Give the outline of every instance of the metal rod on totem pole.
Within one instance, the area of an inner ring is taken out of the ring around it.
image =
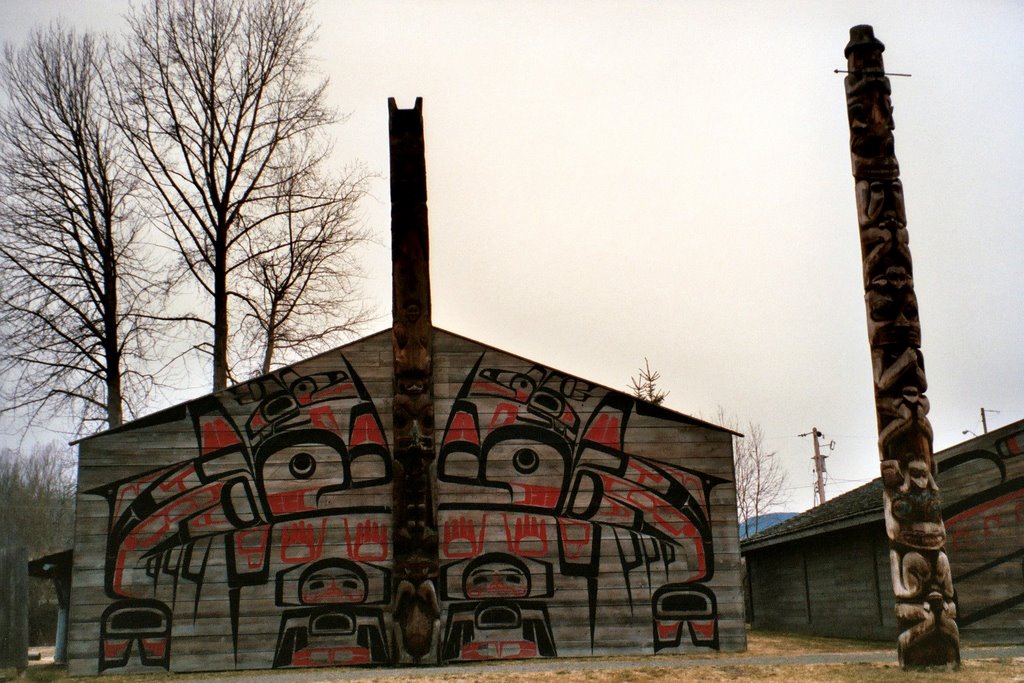
[[[395,584],[393,662],[410,661],[416,663],[436,650],[435,643],[439,611],[434,582],[438,575],[438,551],[434,497],[434,435],[432,372],[432,338],[425,156],[421,97],[416,99],[414,109],[398,109],[393,98],[389,100],[389,124],[392,212],[394,393],[393,484],[393,568]]]
[[[948,559],[944,549],[945,537],[932,448],[933,434],[927,415],[926,381],[901,182],[895,154],[890,84],[883,67],[883,44],[874,37],[872,26],[860,25],[850,29],[850,41],[845,49],[850,74],[845,79],[850,136],[850,145],[860,233],[868,330],[873,372],[886,529],[889,540],[891,571],[896,607],[899,661],[904,668],[931,666],[958,666],[960,658],[954,594]]]

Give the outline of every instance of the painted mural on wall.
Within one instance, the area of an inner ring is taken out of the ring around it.
[[[543,657],[622,646],[622,627],[648,630],[648,648],[657,651],[682,645],[718,648],[718,623],[715,593],[706,585],[714,573],[714,550],[711,537],[709,492],[724,479],[629,453],[623,441],[632,412],[646,404],[539,366],[511,370],[485,353],[468,376],[450,412],[439,451],[440,594],[446,606],[441,657],[447,661]]]
[[[954,582],[957,587],[960,628],[975,626],[991,627],[1002,621],[1012,629],[1019,629],[1020,620],[1024,615],[1024,429],[993,441],[989,447],[961,453],[939,462],[939,471],[944,490],[952,493],[953,502],[944,507],[949,547],[954,561]],[[996,592],[991,586],[1007,587]]]
[[[99,672],[144,667],[183,670],[211,667],[181,658],[216,657],[223,668],[389,664],[394,657],[393,453],[377,407],[355,369],[340,355],[336,370],[304,375],[288,369],[186,405],[179,416],[195,439],[192,458],[86,491],[107,503],[104,597],[97,647]],[[631,423],[663,424],[675,435],[681,416],[539,366],[507,364],[508,356],[487,351],[468,373],[442,423],[436,467],[440,570],[436,588],[441,605],[435,644],[441,661],[547,657],[621,648],[651,652],[719,647],[718,597],[709,584],[716,570],[709,494],[727,480],[682,466],[677,452],[670,462],[631,453],[626,437]]]
[[[344,370],[301,376],[287,370],[188,405],[196,440],[196,457],[87,492],[107,499],[109,510],[104,592],[111,601],[100,621],[99,670],[115,669],[133,662],[169,669],[177,633],[210,638],[227,637],[235,662],[270,649],[271,661],[259,661],[259,666],[358,664],[387,661],[386,621],[390,603],[391,462],[381,421],[355,370],[344,361]],[[268,619],[274,632],[265,633]],[[216,606],[227,603],[226,613]]]

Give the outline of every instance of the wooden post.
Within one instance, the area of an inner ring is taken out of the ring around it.
[[[932,449],[933,433],[927,414],[929,409],[917,305],[914,288],[902,187],[895,153],[889,79],[885,75],[882,57],[884,45],[874,37],[872,26],[853,26],[845,51],[849,73],[845,80],[852,164],[858,212],[869,339],[873,371],[886,530],[889,538],[892,581],[896,604],[899,661],[904,668],[924,666],[958,666],[960,659],[956,609],[948,559],[944,549],[945,536]]]
[[[27,667],[28,643],[28,622],[27,615],[28,593],[28,567],[25,547],[0,547],[0,668],[11,667],[23,672]]]
[[[415,664],[434,650],[439,610],[434,583],[438,575],[438,551],[434,497],[434,447],[432,337],[424,140],[421,98],[417,98],[414,109],[399,110],[393,98],[389,100],[389,127],[391,168],[393,284],[394,418],[393,455],[394,459],[393,532],[395,596],[396,661],[412,660]]]

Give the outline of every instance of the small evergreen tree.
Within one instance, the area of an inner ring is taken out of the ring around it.
[[[645,357],[645,365],[638,370],[638,376],[631,378],[631,391],[635,397],[656,404],[662,404],[667,396],[669,392],[658,389],[656,383],[661,377],[660,372],[651,370],[648,359]]]

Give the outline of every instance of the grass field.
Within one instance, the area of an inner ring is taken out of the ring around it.
[[[545,671],[517,671],[515,665],[500,663],[451,668],[435,673],[425,670],[406,670],[402,676],[394,670],[364,670],[328,669],[300,672],[303,683],[338,680],[354,683],[411,680],[421,683],[561,683],[649,683],[657,681],[694,682],[777,681],[781,683],[857,682],[864,683],[903,681],[907,683],[987,683],[1001,681],[1024,683],[1024,657],[967,659],[958,670],[903,671],[894,663],[820,664],[756,664],[757,658],[845,652],[893,652],[895,643],[836,639],[758,632],[751,632],[746,653],[714,653],[685,656],[689,663],[699,659],[700,665],[684,668],[673,665],[681,656],[661,655],[643,658],[641,665],[623,668],[623,661],[635,662],[637,658],[616,657],[556,660]],[[212,677],[244,680],[258,672],[226,672],[214,674],[185,674],[109,675],[101,679],[110,683],[143,683],[171,678],[180,681],[202,680]],[[50,664],[32,664],[20,680],[35,681],[84,681],[67,677],[63,669]],[[0,671],[0,680],[11,680],[18,674],[13,670]],[[736,663],[737,659],[751,659],[751,664]],[[273,674],[268,671],[260,671],[261,678]],[[728,660],[729,664],[718,664],[718,660]],[[290,677],[282,671],[282,680]]]

